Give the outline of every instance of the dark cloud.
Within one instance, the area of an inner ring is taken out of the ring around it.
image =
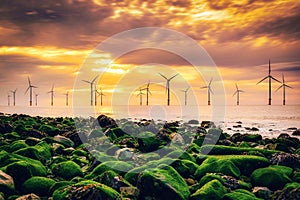
[[[289,72],[293,72],[300,73],[300,66],[292,66],[290,67],[280,68],[273,70],[276,71]]]
[[[237,13],[240,12],[247,12],[255,9],[260,7],[262,5],[260,4],[256,4],[262,2],[266,3],[276,1],[274,0],[257,0],[241,1],[223,0],[207,0],[209,7],[215,10],[222,10],[230,8],[235,8]]]

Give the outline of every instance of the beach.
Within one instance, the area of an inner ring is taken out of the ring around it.
[[[235,119],[229,126],[220,128],[220,124],[208,120],[170,121],[143,119],[115,119],[109,116],[101,114],[95,117],[50,117],[32,116],[21,114],[0,114],[0,129],[0,174],[0,195],[5,199],[51,199],[55,200],[66,199],[223,199],[298,199],[300,192],[300,145],[299,138],[300,132],[298,127],[286,127],[282,130],[278,128],[279,134],[266,137],[261,126],[250,126],[245,122]],[[273,129],[277,130],[276,123]]]

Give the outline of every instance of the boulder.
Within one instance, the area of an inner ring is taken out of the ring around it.
[[[67,161],[63,162],[59,162],[61,163],[51,165],[52,170],[53,174],[57,176],[65,179],[66,180],[70,180],[75,177],[78,176],[82,177],[83,175],[82,169],[81,169],[79,165],[72,161]]]
[[[4,192],[4,193],[6,196],[10,194],[14,193],[15,189],[15,187],[13,178],[9,175],[0,170],[0,192]]]
[[[22,191],[24,194],[33,193],[34,193],[40,196],[48,196],[49,194],[49,190],[51,186],[55,184],[56,181],[53,180],[49,178],[43,177],[39,177],[35,176],[29,179],[24,182],[22,187]]]
[[[224,195],[223,200],[262,200],[258,198],[255,195],[250,192],[246,190],[240,189],[238,189],[234,191],[226,194]]]
[[[223,197],[227,192],[226,188],[217,180],[212,180],[199,189],[193,194],[192,194],[190,199],[193,200],[210,200],[212,199],[217,200],[221,200]]]
[[[189,199],[190,194],[189,189],[187,184],[184,180],[178,173],[175,169],[170,166],[166,165],[162,165],[161,168],[146,169],[139,175],[138,184],[138,189],[140,190],[139,197],[141,199],[173,199],[173,200],[177,199],[181,199],[185,200]]]
[[[19,197],[14,200],[40,200],[40,197],[33,193],[29,194],[27,194]]]

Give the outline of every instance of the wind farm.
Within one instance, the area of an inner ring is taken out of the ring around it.
[[[145,88],[141,89],[143,90],[146,90],[146,106],[150,105],[149,104],[149,94],[152,95],[149,86],[150,88],[150,82],[149,80]]]
[[[99,75],[95,76],[91,81],[83,80],[82,81],[86,83],[90,84],[90,105],[93,106],[93,87],[95,83],[95,82]]]
[[[213,78],[211,78],[209,82],[206,86],[201,87],[201,89],[207,89],[207,93],[208,103],[209,107],[211,104],[211,94],[213,94],[213,92],[211,88],[211,86]]]

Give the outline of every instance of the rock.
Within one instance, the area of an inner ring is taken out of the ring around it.
[[[93,178],[99,175],[100,175],[106,171],[110,170],[122,175],[123,175],[130,170],[133,169],[133,166],[130,164],[126,162],[122,161],[108,161],[101,163],[101,164],[94,168],[91,174],[87,175],[86,178],[91,179],[89,178]]]
[[[24,194],[33,193],[34,193],[40,196],[47,196],[49,195],[49,191],[50,187],[56,183],[57,182],[49,178],[43,177],[39,177],[35,176],[27,180],[23,183],[22,190]]]
[[[170,137],[173,144],[183,145],[184,144],[184,140],[182,136],[178,133],[173,133],[169,135],[171,136]]]
[[[92,181],[82,181],[73,185],[59,188],[53,192],[53,199],[56,200],[62,200],[67,199],[78,200],[89,199],[93,200],[112,199],[121,199],[120,195],[118,192],[111,188],[103,184]]]
[[[284,188],[283,190],[279,190],[274,193],[271,197],[271,199],[289,200],[298,200],[300,196],[300,187],[296,188],[293,188],[295,189],[289,188]]]
[[[65,179],[66,180],[70,180],[75,177],[78,176],[83,177],[83,173],[79,165],[72,161],[64,161],[66,162],[57,163],[59,164],[54,164],[51,166],[53,174],[60,177]]]
[[[255,195],[250,192],[246,190],[240,189],[238,189],[234,191],[226,194],[224,195],[223,200],[239,200],[243,199],[248,200],[261,200],[255,196]]]
[[[215,124],[213,123],[215,122],[209,121],[202,121],[200,126],[203,128],[207,129],[210,128],[216,128]]]
[[[258,134],[244,134],[237,133],[233,134],[230,138],[231,141],[235,143],[240,142],[244,142],[242,141],[249,142],[258,142],[262,140],[262,136]]]
[[[254,187],[252,191],[252,192],[256,197],[264,199],[270,199],[271,196],[273,192],[269,189],[266,187]]]
[[[45,133],[35,129],[31,129],[22,134],[22,137],[27,137],[25,138],[29,137],[38,138],[40,139],[43,138],[47,136],[47,134],[45,134]]]
[[[164,124],[163,129],[170,130],[172,132],[177,132],[179,126],[179,122],[177,121],[173,122],[168,122]]]
[[[26,142],[23,140],[17,140],[13,142],[12,142],[10,146],[10,152],[13,152],[23,148],[28,147],[28,143],[27,145]]]
[[[140,190],[139,197],[141,199],[181,199],[185,200],[189,199],[190,192],[188,186],[182,177],[178,173],[175,169],[167,165],[164,165],[159,168],[146,169],[139,175],[138,182],[138,189]]]
[[[259,129],[255,127],[253,127],[249,130],[252,131],[259,131]]]
[[[25,195],[24,195],[17,198],[14,200],[40,200],[40,197],[33,193]]]
[[[195,125],[199,124],[199,121],[198,120],[190,120],[186,123]]]
[[[79,133],[76,131],[69,131],[62,134],[62,136],[64,136],[70,139],[74,142],[75,147],[77,147],[82,144],[86,142],[87,140],[87,135],[83,132],[79,132]]]
[[[223,197],[227,192],[226,188],[217,180],[212,180],[199,189],[193,194],[192,194],[190,199],[193,200],[210,200],[212,199],[217,200],[221,200]]]
[[[203,176],[207,173],[220,173],[231,176],[235,177],[239,177],[240,175],[240,171],[238,167],[232,162],[229,160],[213,158],[214,157],[209,157],[200,165],[195,174],[195,177],[198,178]]]
[[[276,165],[280,165],[289,167],[294,168],[296,168],[300,166],[300,155],[287,153],[281,152],[280,152],[272,155],[270,159],[271,164]]]
[[[116,156],[118,159],[119,160],[123,161],[127,161],[132,159],[134,154],[133,152],[134,151],[128,148],[123,148],[116,151]]]
[[[260,186],[267,187],[272,190],[275,190],[282,189],[286,183],[288,183],[292,181],[289,176],[291,176],[292,172],[292,169],[288,167],[280,166],[269,166],[269,167],[257,169],[252,173],[251,178],[252,185],[256,186]]]
[[[15,189],[15,187],[13,178],[9,175],[0,170],[0,192],[4,192],[4,193],[6,196],[10,194],[14,193]]]
[[[138,135],[138,141],[139,147],[138,147],[140,151],[145,152],[149,152],[154,151],[158,149],[161,144],[162,146],[163,141],[162,141],[157,138],[156,137],[154,133],[150,132],[143,132],[139,134]]]
[[[298,129],[296,130],[291,134],[294,136],[300,136],[300,129]]]
[[[53,139],[55,141],[58,143],[59,143],[65,146],[66,147],[72,147],[74,146],[74,142],[70,139],[64,136],[60,135],[56,135]]]
[[[116,128],[117,126],[117,124],[114,119],[111,118],[104,115],[101,115],[97,117],[97,120],[100,126],[101,127],[105,129],[112,128]]]
[[[54,191],[61,187],[66,186],[72,185],[72,182],[68,181],[58,181],[60,182],[55,182],[49,189],[49,196],[52,196]]]
[[[192,162],[188,160],[182,160],[176,159],[175,161],[171,163],[171,166],[184,178],[192,178],[195,173],[198,167],[198,165],[193,162]]]
[[[59,132],[58,128],[56,128],[50,125],[43,124],[43,126],[42,124],[39,128],[39,131],[48,135],[52,137],[58,134],[59,134]]]

